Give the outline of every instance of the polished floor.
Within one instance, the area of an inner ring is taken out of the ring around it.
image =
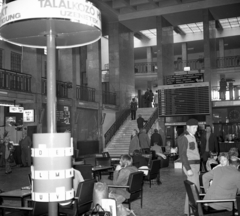
[[[168,168],[163,168],[161,171],[161,178],[162,184],[158,186],[155,182],[150,189],[148,182],[144,184],[143,201],[143,208],[140,207],[140,200],[134,201],[132,204],[132,208],[137,216],[184,216],[183,212],[185,196],[185,191],[183,183],[185,177],[181,169],[174,169],[171,163]],[[29,167],[22,168],[18,167],[14,167],[12,174],[5,174],[4,168],[0,168],[0,189],[7,191],[17,189],[22,187],[28,185],[28,181],[27,174],[31,172]],[[20,205],[20,202],[16,201],[5,201],[5,204],[14,205]],[[103,180],[108,176],[103,176]]]

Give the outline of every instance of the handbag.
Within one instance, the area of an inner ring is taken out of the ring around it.
[[[89,211],[90,212],[85,213],[85,216],[112,216],[110,212],[109,211],[105,211],[102,207],[101,205],[97,204],[96,204],[94,208]]]

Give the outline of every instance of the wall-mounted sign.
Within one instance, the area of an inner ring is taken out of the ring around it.
[[[23,113],[24,109],[24,107],[10,106],[9,109],[9,113]]]
[[[32,109],[28,110],[24,110],[23,113],[23,122],[34,122],[34,110]]]

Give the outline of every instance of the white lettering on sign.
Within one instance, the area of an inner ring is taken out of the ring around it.
[[[65,170],[56,170],[52,171],[49,171],[49,179],[64,179],[65,177]]]
[[[49,194],[47,193],[32,193],[32,196],[35,198],[32,200],[36,201],[43,202],[48,202],[49,200]]]
[[[49,156],[52,157],[63,157],[65,155],[65,151],[64,150],[66,149],[62,148],[51,148],[53,149],[49,149]]]
[[[48,171],[35,171],[34,179],[49,179],[48,175]]]
[[[72,178],[74,176],[74,172],[73,168],[66,170],[66,178]]]
[[[34,157],[35,156],[34,152],[34,149],[32,147],[31,150],[31,157]]]
[[[69,191],[66,191],[66,200],[68,200],[74,198],[74,189],[73,189]]]

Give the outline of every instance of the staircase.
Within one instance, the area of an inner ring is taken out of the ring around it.
[[[137,122],[136,120],[132,120],[130,115],[128,118],[120,128],[116,134],[108,144],[106,148],[106,151],[108,151],[111,157],[118,157],[122,155],[123,154],[128,154],[129,147],[131,136],[133,129],[137,129],[138,131]],[[136,116],[136,118],[137,120],[139,114],[141,114],[144,119],[147,120],[148,120],[156,108],[138,108]]]

